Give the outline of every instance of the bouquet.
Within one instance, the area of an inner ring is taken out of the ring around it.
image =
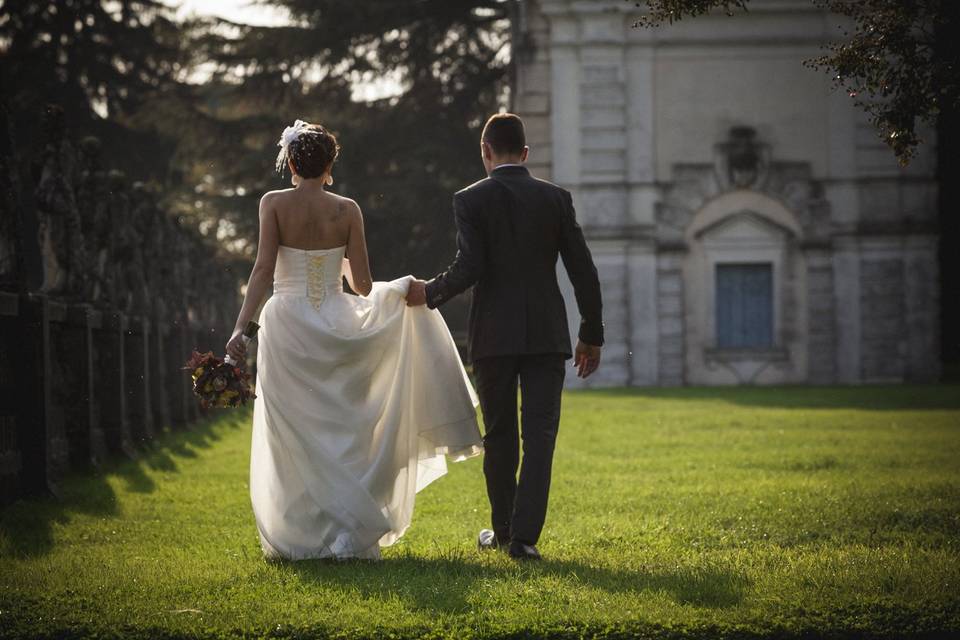
[[[192,372],[193,392],[200,400],[200,405],[205,409],[213,407],[217,408],[234,407],[246,404],[247,400],[255,398],[249,375],[228,355],[222,360],[214,356],[212,352],[200,353],[194,350],[184,369]],[[249,321],[242,334],[245,343],[249,343],[260,327],[257,323]]]

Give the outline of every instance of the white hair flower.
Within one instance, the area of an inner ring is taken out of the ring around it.
[[[299,119],[297,119],[293,125],[286,127],[283,131],[277,144],[281,149],[277,157],[276,168],[278,173],[282,173],[283,168],[286,164],[289,156],[289,145],[294,141],[309,127],[309,123]]]

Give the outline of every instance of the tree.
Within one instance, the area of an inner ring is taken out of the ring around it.
[[[386,0],[278,0],[272,3],[289,14],[290,25],[253,26],[212,19],[194,29],[189,41],[198,65],[211,64],[209,79],[171,95],[152,115],[168,133],[185,140],[178,150],[177,160],[185,185],[177,205],[200,216],[239,252],[252,256],[256,237],[256,200],[265,190],[289,186],[272,171],[280,132],[296,118],[321,122],[336,133],[344,148],[334,174],[336,190],[357,200],[365,211],[373,264],[378,279],[410,272],[427,275],[452,257],[451,194],[480,176],[478,136],[484,118],[502,102],[509,42],[508,5],[500,0],[424,0],[413,4]],[[388,78],[382,94],[366,97],[358,90],[366,83]]]
[[[835,86],[842,88],[869,116],[878,133],[891,148],[901,164],[906,165],[922,142],[916,126],[921,122],[935,126],[939,113],[960,106],[960,67],[956,34],[960,25],[956,0],[811,0],[814,5],[844,17],[852,24],[852,30],[842,27],[839,41],[826,43],[824,55],[805,61],[807,66],[829,71],[833,76]],[[647,11],[634,26],[652,27],[719,9],[730,15],[748,8],[748,0],[630,0]]]
[[[64,109],[73,136],[95,135],[101,138],[108,154],[122,154],[124,164],[132,174],[163,176],[166,170],[166,155],[162,150],[171,146],[149,134],[134,130],[125,119],[148,104],[152,97],[176,84],[185,60],[179,41],[179,25],[174,21],[172,9],[158,0],[5,0],[0,6],[0,82],[13,114],[19,157],[29,159],[31,150],[36,148],[41,116],[46,103],[56,103]]]

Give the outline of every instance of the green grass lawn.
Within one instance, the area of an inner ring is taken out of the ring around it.
[[[0,637],[444,637],[457,638],[586,637],[749,638],[816,637],[952,637],[960,628],[960,385],[930,387],[628,390],[576,392],[566,394],[548,520],[540,546],[545,562],[519,565],[500,553],[480,554],[473,545],[477,531],[489,523],[480,460],[451,466],[449,475],[419,494],[413,527],[380,563],[334,562],[267,563],[261,558],[248,495],[250,412],[227,413],[194,429],[166,435],[144,458],[64,481],[62,500],[21,501],[0,512]]]

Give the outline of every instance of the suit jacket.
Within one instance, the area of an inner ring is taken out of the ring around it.
[[[532,177],[524,166],[513,165],[495,168],[488,177],[456,193],[452,198],[457,232],[457,254],[451,266],[426,284],[427,305],[433,309],[472,286],[474,290],[469,319],[469,353],[472,360],[491,356],[542,353],[560,353],[572,355],[565,305],[557,280],[556,266],[559,255],[572,282],[581,319],[579,337],[584,343],[603,345],[602,303],[598,274],[576,218],[570,193],[557,185]]]

